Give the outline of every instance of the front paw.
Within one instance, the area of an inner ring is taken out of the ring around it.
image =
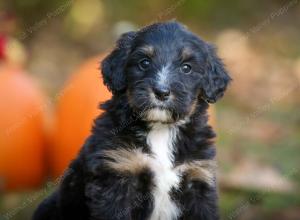
[[[139,217],[145,215],[141,209],[147,207],[150,209],[151,205],[151,196],[149,193],[153,185],[152,181],[153,177],[148,165],[148,155],[137,149],[132,150],[128,149],[117,149],[115,150],[108,150],[101,152],[101,160],[97,160],[101,165],[96,174],[93,178],[93,181],[87,184],[86,189],[86,197],[88,198],[90,211],[93,217],[99,217],[99,219],[147,219],[145,218]]]
[[[219,220],[217,201],[217,196],[215,176],[216,163],[212,160],[195,160],[197,161],[186,162],[176,167],[176,169],[183,177],[181,184],[180,191],[175,194],[176,198],[182,205],[182,218],[180,219],[187,220],[201,219],[210,220]]]

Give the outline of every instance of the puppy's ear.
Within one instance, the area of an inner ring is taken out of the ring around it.
[[[202,86],[203,92],[203,97],[207,102],[211,103],[215,103],[218,99],[222,97],[231,79],[226,70],[223,63],[220,58],[216,55],[216,50],[214,46],[210,44],[207,44],[207,61],[205,71],[204,78]]]
[[[104,83],[113,94],[115,94],[125,89],[126,87],[126,80],[124,72],[124,70],[127,60],[131,47],[133,41],[135,37],[136,32],[129,32],[122,34],[118,41],[117,41],[115,49],[102,61],[101,66],[101,67]]]

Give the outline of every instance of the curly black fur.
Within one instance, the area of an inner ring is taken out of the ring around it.
[[[214,102],[222,96],[230,79],[225,70],[213,47],[196,36],[176,22],[156,23],[137,32],[130,32],[121,36],[115,49],[102,61],[102,71],[104,82],[113,93],[113,98],[100,106],[106,111],[95,120],[91,135],[86,141],[78,156],[70,165],[57,191],[44,201],[38,208],[34,215],[33,220],[115,220],[119,219],[130,220],[143,220],[150,219],[156,202],[152,192],[156,185],[153,181],[155,174],[149,166],[141,167],[139,160],[129,161],[128,168],[124,165],[113,169],[106,165],[118,159],[107,157],[107,151],[125,149],[129,151],[140,148],[140,156],[147,155],[152,159],[152,151],[146,139],[153,123],[164,124],[176,127],[176,137],[173,144],[174,158],[173,164],[175,168],[180,165],[194,161],[214,160],[215,154],[215,148],[213,144],[214,133],[212,129],[207,123],[207,114],[208,102]],[[196,220],[200,219],[211,220],[219,219],[218,214],[216,184],[214,177],[212,184],[207,181],[195,178],[191,180],[189,173],[183,173],[178,188],[173,187],[169,192],[170,198],[180,211],[176,219],[189,220]],[[155,87],[165,87],[171,91],[172,101],[153,101],[152,92]],[[156,74],[166,65],[168,66],[163,73],[167,79],[163,84],[158,80]],[[188,73],[182,73],[182,63],[188,64],[193,69]],[[151,61],[150,66],[141,67],[141,61],[146,58]],[[150,117],[148,112],[155,109],[160,113]],[[167,114],[160,116],[162,112]]]

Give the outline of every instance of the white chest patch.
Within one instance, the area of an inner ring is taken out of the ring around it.
[[[152,124],[152,128],[147,137],[147,142],[150,147],[152,151],[154,156],[154,160],[152,161],[151,168],[154,173],[154,181],[155,185],[154,189],[152,193],[154,198],[154,208],[153,212],[148,220],[172,220],[177,219],[180,213],[180,209],[176,205],[171,199],[169,194],[172,188],[172,187],[177,188],[180,181],[180,177],[178,173],[173,169],[174,167],[173,163],[174,159],[174,147],[173,147],[177,132],[177,128],[173,126],[158,123]]]

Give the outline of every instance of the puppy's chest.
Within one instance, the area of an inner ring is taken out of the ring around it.
[[[153,124],[147,136],[147,142],[153,155],[153,159],[151,165],[151,170],[154,175],[153,181],[155,186],[152,192],[154,200],[154,208],[149,220],[156,220],[160,219],[169,220],[175,219],[179,216],[180,212],[179,208],[170,197],[170,193],[172,189],[177,189],[179,186],[181,176],[175,171],[174,166],[174,151],[177,133],[177,128],[172,126],[160,124]]]

